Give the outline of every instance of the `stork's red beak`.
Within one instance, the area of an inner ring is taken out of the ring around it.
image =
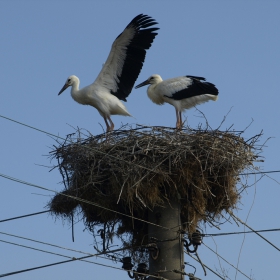
[[[70,86],[69,84],[65,84],[62,88],[58,94],[59,95]]]

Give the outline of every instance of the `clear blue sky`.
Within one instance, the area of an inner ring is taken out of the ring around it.
[[[164,79],[184,75],[204,76],[218,87],[220,93],[218,102],[210,102],[198,107],[206,116],[210,125],[214,128],[218,126],[226,114],[232,109],[221,129],[225,129],[234,124],[235,130],[242,130],[254,120],[244,136],[248,138],[264,130],[263,142],[271,137],[263,151],[265,162],[258,164],[261,170],[280,170],[279,129],[280,110],[279,76],[280,70],[280,1],[93,1],[2,1],[0,5],[1,14],[0,21],[0,63],[1,93],[0,114],[62,137],[75,131],[73,127],[85,128],[95,135],[102,132],[103,120],[95,109],[80,105],[73,101],[68,90],[58,97],[58,93],[69,75],[74,74],[80,78],[82,87],[94,81],[107,57],[112,43],[134,16],[140,13],[148,14],[157,20],[160,28],[159,33],[147,55],[144,66],[136,84],[142,82],[152,74],[160,74]],[[1,134],[0,141],[1,145],[0,172],[56,191],[62,190],[61,177],[57,170],[50,172],[47,167],[57,163],[50,162],[49,153],[55,143],[54,139],[42,133],[0,118]],[[243,245],[244,235],[208,238],[203,241],[236,267],[241,249],[239,268],[254,279],[277,279],[280,252],[254,234],[247,234]],[[71,226],[45,214],[38,216],[2,223],[0,232],[9,233],[87,252],[93,252],[93,239],[80,222],[75,225],[75,244],[71,239]],[[280,228],[279,218],[280,174],[275,173],[258,181],[259,176],[250,176],[249,183],[257,182],[243,194],[237,215],[255,229]],[[0,220],[43,210],[53,193],[45,191],[0,178],[1,195],[0,200]],[[170,105],[157,106],[148,99],[145,88],[132,91],[125,106],[135,118],[113,116],[117,129],[122,123],[170,126],[175,126],[175,111]],[[129,279],[125,272],[88,263],[73,262],[8,277],[12,279]],[[0,242],[1,274],[64,260],[64,258]],[[225,272],[230,279],[235,279],[235,270],[202,245],[199,250],[200,259],[212,269]],[[0,240],[22,244],[74,257],[79,255],[0,234]],[[194,108],[183,114],[191,128],[203,121]],[[201,267],[187,256],[185,260],[198,268],[196,276],[205,279],[219,279],[210,272],[204,277]],[[221,232],[242,231],[244,227],[229,223],[221,226]],[[262,234],[280,248],[279,232]],[[92,259],[97,262],[118,267],[122,265],[100,259]],[[205,231],[209,233],[217,231],[207,227]],[[236,279],[248,279],[239,273]],[[192,267],[187,267],[187,272],[193,272]]]

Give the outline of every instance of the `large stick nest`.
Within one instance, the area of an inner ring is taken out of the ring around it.
[[[113,225],[118,235],[129,234],[131,245],[139,245],[147,233],[147,223],[143,222],[148,220],[148,211],[152,211],[157,206],[162,206],[174,197],[180,196],[182,208],[181,213],[181,220],[187,232],[192,234],[201,221],[208,222],[214,225],[222,216],[223,211],[233,210],[241,198],[240,194],[246,186],[240,183],[240,173],[254,168],[253,163],[256,159],[259,150],[255,147],[260,135],[255,136],[246,141],[242,138],[242,132],[212,130],[200,128],[196,130],[188,128],[180,132],[174,129],[162,127],[139,127],[135,129],[126,126],[125,129],[114,131],[107,135],[103,134],[82,139],[80,131],[73,135],[69,135],[64,143],[59,143],[51,155],[58,160],[58,167],[62,175],[65,186],[65,190],[53,198],[49,204],[50,209],[56,216],[70,217],[75,209],[80,209],[86,225],[91,230],[99,226]]]

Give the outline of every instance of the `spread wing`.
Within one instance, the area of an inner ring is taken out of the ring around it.
[[[152,18],[146,15],[140,14],[133,19],[119,36],[115,39],[108,57],[101,71],[95,81],[100,86],[104,87],[121,100],[126,101],[126,97],[129,95],[138,76],[142,68],[146,55],[146,51],[150,48],[155,37],[158,33],[154,32],[160,28],[151,27],[158,23]]]

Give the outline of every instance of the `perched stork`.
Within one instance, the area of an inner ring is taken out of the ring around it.
[[[100,114],[104,119],[107,128],[107,132],[114,130],[114,124],[111,119],[110,115],[118,115],[131,116],[124,105],[120,100],[126,101],[142,68],[146,56],[146,52],[150,47],[157,33],[155,31],[160,28],[150,27],[157,24],[156,20],[146,15],[138,14],[127,26],[124,30],[115,40],[112,45],[111,50],[107,59],[94,83],[79,90],[79,78],[73,75],[68,77],[65,84],[58,94],[59,95],[67,88],[71,86],[71,97],[77,102],[84,105],[90,105],[96,108]]]
[[[182,111],[190,108],[202,103],[206,102],[210,100],[216,101],[218,98],[218,90],[213,83],[206,82],[202,82],[206,79],[202,77],[190,76],[185,76],[163,80],[160,75],[155,74],[150,77],[145,81],[136,86],[135,88],[139,88],[146,85],[150,84],[147,91],[149,97],[155,104],[161,105],[166,102],[174,106],[176,111],[176,125],[177,129],[181,129],[183,125],[182,118]]]

